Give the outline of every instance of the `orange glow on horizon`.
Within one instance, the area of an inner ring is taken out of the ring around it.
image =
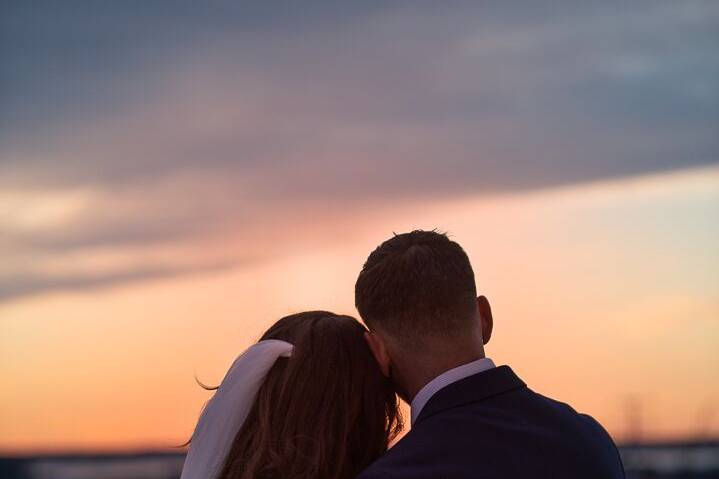
[[[718,221],[709,214],[719,207],[719,170],[714,168],[514,195],[437,200],[402,204],[363,216],[343,217],[341,209],[328,212],[293,244],[282,228],[301,229],[300,220],[269,225],[266,236],[231,240],[216,238],[178,249],[191,260],[193,249],[261,250],[263,238],[275,238],[272,254],[227,270],[209,271],[181,277],[143,281],[83,292],[57,292],[0,303],[0,372],[5,383],[0,401],[0,451],[123,449],[149,447],[167,448],[187,440],[208,393],[195,385],[194,374],[205,383],[218,383],[231,361],[279,317],[294,311],[321,308],[354,315],[352,284],[368,252],[393,231],[436,227],[447,230],[467,251],[474,265],[479,290],[492,300],[497,330],[486,351],[497,363],[510,364],[534,390],[570,403],[600,420],[618,440],[628,435],[627,401],[640,403],[644,438],[719,434],[719,423],[702,424],[700,414],[719,400],[719,353],[719,296]],[[111,265],[114,253],[105,251],[84,261]]]

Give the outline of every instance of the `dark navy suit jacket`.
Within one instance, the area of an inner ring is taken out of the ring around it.
[[[412,428],[395,446],[360,475],[358,479],[477,479],[485,478],[572,479],[624,479],[624,472],[617,448],[603,427],[590,416],[578,413],[568,405],[548,398],[534,392],[507,366],[501,366],[474,375],[453,383],[438,391],[425,405]]]

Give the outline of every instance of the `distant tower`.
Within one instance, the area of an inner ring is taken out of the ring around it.
[[[698,440],[709,440],[712,436],[714,432],[713,429],[715,419],[717,415],[717,407],[713,401],[707,401],[704,406],[699,409],[697,419],[695,434]]]
[[[625,419],[626,423],[625,430],[625,441],[632,443],[637,443],[641,442],[643,433],[642,428],[642,405],[640,399],[636,396],[629,396],[625,402]]]

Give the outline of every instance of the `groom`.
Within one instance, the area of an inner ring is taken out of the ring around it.
[[[432,231],[414,231],[391,237],[370,254],[356,282],[356,306],[368,328],[367,341],[384,374],[392,379],[400,396],[411,405],[411,430],[386,454],[360,475],[358,479],[571,478],[623,478],[624,474],[617,448],[601,425],[590,416],[578,413],[568,405],[533,392],[508,366],[496,366],[485,354],[483,345],[491,338],[493,322],[489,301],[483,296],[477,297],[472,267],[463,249],[445,235]]]

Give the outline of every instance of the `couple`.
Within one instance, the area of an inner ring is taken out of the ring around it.
[[[483,350],[492,335],[493,317],[487,298],[477,295],[472,267],[462,247],[436,231],[415,231],[390,237],[370,254],[355,284],[355,304],[368,330],[353,318],[322,311],[303,312],[282,318],[234,363],[202,413],[192,437],[181,479],[354,479],[577,478],[624,478],[621,461],[615,444],[597,421],[528,388],[509,366],[496,366]],[[411,430],[388,450],[402,426],[396,395],[411,404]]]

